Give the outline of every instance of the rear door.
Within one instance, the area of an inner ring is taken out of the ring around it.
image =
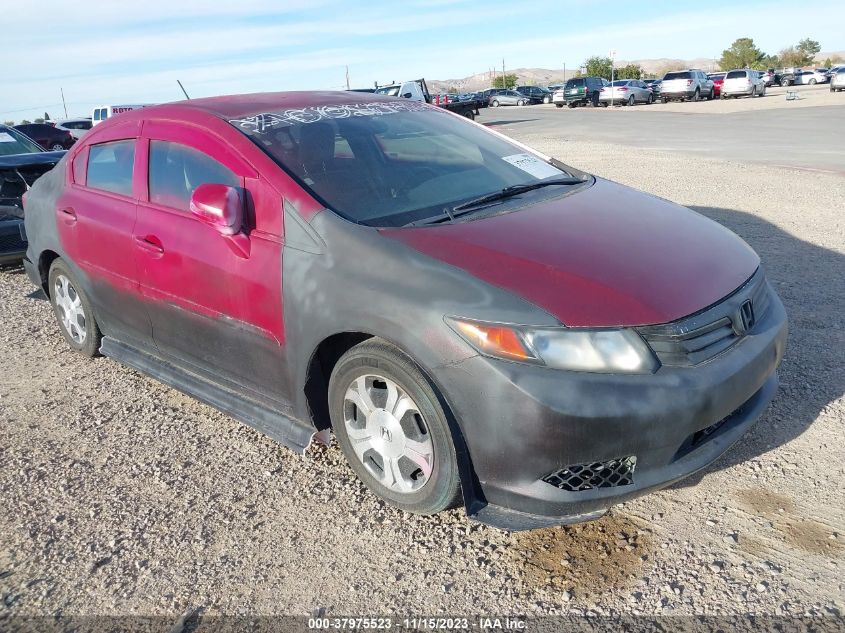
[[[253,395],[268,395],[277,400],[289,401],[283,369],[283,343],[281,270],[282,238],[280,234],[281,196],[256,174],[253,168],[218,137],[188,124],[146,121],[140,157],[147,170],[147,190],[142,194],[135,233],[135,250],[142,292],[146,298],[158,352],[165,358],[196,369],[222,384],[230,383]],[[189,213],[190,193],[202,183],[217,183],[239,188],[246,203],[244,232],[234,238],[225,236]]]
[[[140,123],[130,122],[112,128],[94,143],[73,154],[65,188],[57,201],[56,222],[65,256],[83,272],[88,291],[106,334],[114,338],[144,348],[152,344],[150,323],[140,295],[133,251],[133,231],[136,219],[136,203],[139,181],[136,147]]]

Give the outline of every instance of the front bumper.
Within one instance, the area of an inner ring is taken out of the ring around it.
[[[504,529],[528,529],[595,519],[614,505],[668,485],[699,470],[716,460],[751,427],[775,394],[777,383],[776,369],[784,353],[787,331],[786,314],[780,301],[772,291],[772,303],[764,318],[732,348],[696,367],[662,367],[654,375],[620,375],[567,372],[476,356],[440,371],[441,382],[462,429],[486,505],[472,517]],[[578,465],[604,463],[636,457],[631,484],[576,490],[563,489],[546,481],[550,474]]]
[[[0,222],[0,263],[2,265],[20,262],[25,254],[27,248],[27,244],[23,220],[12,219]]]

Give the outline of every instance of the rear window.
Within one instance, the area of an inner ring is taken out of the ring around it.
[[[630,85],[631,81],[632,80],[617,80],[612,83],[613,86],[625,86]]]
[[[665,75],[663,80],[666,81],[681,79],[690,79],[693,77],[689,71],[682,71],[680,72],[670,72]]]
[[[584,78],[575,78],[567,81],[565,86],[568,90],[568,88],[576,88],[584,86]]]
[[[89,146],[89,156],[86,183],[88,187],[128,196],[132,196],[132,180],[134,160],[135,139],[93,145]]]
[[[726,79],[745,78],[747,74],[745,70],[737,70],[733,71],[727,72]]]

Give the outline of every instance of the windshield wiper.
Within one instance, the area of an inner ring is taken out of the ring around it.
[[[458,217],[465,215],[488,203],[509,198],[525,192],[553,185],[567,186],[585,183],[588,179],[581,179],[573,177],[567,177],[527,184],[509,186],[497,191],[468,201],[452,208],[444,207],[442,216],[435,216],[416,221],[405,225],[409,227],[444,222],[448,220],[452,222]]]
[[[484,195],[451,208],[453,212],[467,210],[487,203],[512,197],[525,192],[541,188],[548,186],[559,185],[563,186],[581,184],[587,181],[574,177],[569,177],[543,181],[527,184],[508,186],[499,191]]]

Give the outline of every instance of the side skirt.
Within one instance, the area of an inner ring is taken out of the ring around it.
[[[317,432],[314,427],[284,415],[184,369],[109,337],[104,337],[100,349],[101,353],[129,367],[152,377],[223,412],[238,421],[251,427],[292,450],[303,453]]]

